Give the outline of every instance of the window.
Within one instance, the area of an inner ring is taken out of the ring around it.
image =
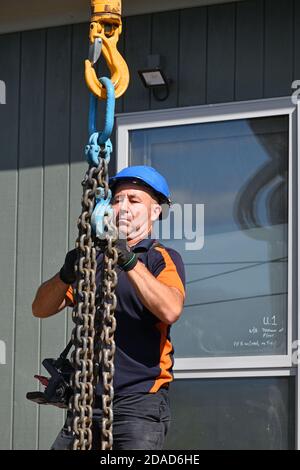
[[[236,420],[240,414],[246,419],[246,408],[240,403],[240,410],[234,408],[234,389],[240,390],[247,403],[247,387],[254,387],[255,395],[249,423],[249,449],[253,443],[255,427],[261,426],[265,433],[260,439],[264,448],[288,448],[294,445],[293,419],[295,387],[296,364],[292,364],[292,343],[297,337],[296,283],[297,275],[297,179],[297,105],[293,105],[289,97],[241,103],[196,107],[122,115],[117,118],[118,169],[131,165],[152,165],[165,176],[170,186],[174,205],[168,218],[157,225],[156,232],[162,242],[180,252],[185,263],[187,279],[187,298],[183,315],[172,328],[172,338],[175,348],[175,383],[172,389],[178,415],[183,390],[199,389],[199,397],[205,405],[223,387],[227,394],[220,406],[229,408],[229,419]],[[281,430],[272,428],[272,418],[266,413],[259,417],[258,409],[261,405],[266,411],[276,397],[281,423],[277,423]],[[269,427],[276,435],[284,431],[284,439],[270,442]],[[215,436],[214,444],[219,448],[228,448],[229,444]],[[201,406],[191,399],[190,406],[195,414]],[[238,425],[235,430],[236,449],[240,447]],[[221,414],[219,428],[226,427],[226,416]],[[214,418],[207,409],[207,420]],[[198,433],[203,432],[199,421]],[[208,442],[199,448],[208,448]],[[171,448],[176,443],[169,441]],[[183,439],[179,435],[173,439]]]

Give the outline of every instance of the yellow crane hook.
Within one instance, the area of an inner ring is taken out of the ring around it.
[[[102,52],[111,73],[111,79],[115,88],[115,97],[118,98],[124,94],[129,84],[129,71],[126,62],[117,49],[117,44],[122,30],[121,7],[121,0],[91,0],[91,5],[92,11],[90,29],[90,51],[89,58],[85,62],[85,79],[88,87],[93,94],[102,99],[106,99],[106,91],[104,87],[100,82],[93,67]]]

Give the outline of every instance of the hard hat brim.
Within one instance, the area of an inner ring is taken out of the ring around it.
[[[128,182],[138,186],[142,188],[147,188],[147,190],[151,192],[153,195],[158,201],[160,205],[165,204],[171,205],[171,199],[167,197],[166,196],[155,189],[149,184],[140,178],[136,177],[112,177],[109,181],[109,186],[113,194],[114,194],[118,185]]]

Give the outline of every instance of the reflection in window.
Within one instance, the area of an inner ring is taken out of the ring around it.
[[[271,117],[130,131],[130,165],[150,164],[167,177],[175,204],[194,204],[189,220],[185,220],[185,226],[190,225],[199,234],[200,230],[195,215],[195,204],[204,205],[204,246],[196,250],[187,249],[188,235],[178,238],[181,228],[171,223],[171,240],[162,239],[163,243],[176,249],[181,253],[186,266],[187,292],[185,311],[173,330],[176,357],[199,357],[286,354],[287,338],[287,277],[288,233],[288,116]],[[158,236],[164,233],[159,229]]]
[[[170,391],[172,421],[165,448],[170,449],[229,450],[282,450],[295,448],[295,435],[294,431],[295,419],[295,413],[294,378],[282,377],[280,378],[258,378],[182,380],[176,380],[172,385]]]

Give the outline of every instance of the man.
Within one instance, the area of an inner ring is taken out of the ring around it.
[[[170,339],[170,326],[177,321],[182,312],[185,295],[185,280],[184,267],[180,256],[175,250],[162,246],[150,237],[153,224],[161,215],[162,204],[170,204],[170,195],[168,186],[163,176],[154,169],[146,166],[133,166],[123,170],[110,180],[113,197],[112,204],[120,237],[116,244],[118,252],[118,285],[116,289],[117,301],[116,315],[117,325],[115,336],[116,345],[114,387],[114,423],[113,428],[114,450],[153,449],[162,449],[170,421],[170,412],[168,394],[169,383],[173,380],[172,368],[173,362],[173,349]],[[67,254],[64,264],[59,273],[39,287],[32,308],[35,317],[46,318],[73,304],[72,284],[75,280],[74,265],[77,253],[73,250]],[[96,391],[93,418],[93,449],[100,449],[101,429],[101,406],[102,383],[100,378]],[[71,448],[72,439],[65,426],[51,448],[55,450]],[[103,254],[97,256],[96,288],[101,284],[101,267]]]

